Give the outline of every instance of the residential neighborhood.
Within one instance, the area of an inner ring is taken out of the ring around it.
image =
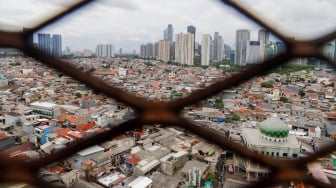
[[[260,77],[256,77],[236,87],[223,91],[215,96],[183,109],[182,116],[195,123],[195,126],[205,126],[217,131],[232,141],[251,150],[274,158],[295,160],[313,153],[334,142],[336,137],[336,77],[334,69],[292,62],[280,70],[276,70]],[[70,187],[141,187],[145,188],[174,187],[241,187],[266,178],[271,171],[268,167],[259,165],[207,140],[177,126],[156,125],[142,125],[142,129],[130,130],[107,141],[83,150],[64,160],[56,162],[41,169],[39,175],[41,179],[55,186]],[[110,130],[111,127],[136,116],[136,112],[130,107],[96,92],[67,76],[43,65],[32,58],[18,56],[0,58],[2,66],[0,73],[0,101],[1,105],[0,128],[0,154],[29,162],[50,155],[77,142]],[[114,58],[79,58],[67,59],[72,65],[110,84],[143,99],[167,102],[190,95],[193,91],[204,89],[211,84],[229,77],[238,72],[230,70],[230,65],[220,66],[180,66],[153,60],[116,57]],[[307,173],[317,176],[326,183],[335,183],[336,163],[336,154],[330,154],[314,164],[314,168],[307,166]],[[284,182],[284,186],[295,187],[297,182]],[[299,68],[291,71],[283,71],[294,67]]]

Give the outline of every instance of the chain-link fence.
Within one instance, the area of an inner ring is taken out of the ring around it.
[[[100,143],[109,139],[114,136],[145,124],[150,124],[159,123],[165,125],[170,125],[179,126],[225,148],[234,152],[239,155],[258,163],[269,167],[271,171],[270,175],[264,180],[250,185],[253,187],[262,187],[276,185],[283,182],[290,181],[302,181],[317,187],[332,187],[334,186],[320,182],[307,174],[306,167],[307,163],[315,161],[318,157],[324,156],[336,150],[336,144],[333,144],[319,151],[298,160],[280,160],[254,152],[241,145],[234,143],[221,134],[209,128],[198,126],[185,118],[181,117],[180,113],[183,108],[215,95],[224,90],[237,85],[253,77],[263,75],[272,69],[285,64],[290,60],[299,57],[315,57],[325,61],[336,68],[334,62],[321,52],[321,48],[324,44],[336,38],[336,31],[320,37],[309,40],[294,40],[269,23],[268,23],[242,5],[233,0],[223,0],[222,3],[230,6],[258,24],[271,32],[286,44],[286,51],[261,63],[252,65],[247,69],[223,80],[215,83],[204,89],[194,92],[185,98],[172,101],[167,103],[152,101],[147,101],[107,84],[101,80],[75,68],[68,63],[64,62],[45,53],[41,50],[31,45],[28,40],[35,32],[56,21],[68,14],[88,4],[93,1],[90,0],[86,1],[81,1],[71,6],[66,10],[57,14],[35,26],[32,30],[21,32],[12,32],[0,31],[0,47],[5,47],[16,48],[22,51],[26,54],[40,61],[44,64],[57,70],[85,84],[95,91],[106,95],[130,106],[136,110],[137,114],[135,118],[120,124],[112,127],[109,131],[103,133],[98,136],[86,139],[42,159],[28,163],[0,155],[0,182],[26,182],[32,185],[40,187],[52,187],[38,178],[38,172],[41,167],[66,158],[85,148]]]

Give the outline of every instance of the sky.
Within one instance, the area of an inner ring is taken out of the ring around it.
[[[196,41],[200,43],[202,34],[214,34],[217,30],[223,37],[225,44],[234,45],[236,29],[251,29],[251,40],[257,40],[257,32],[261,27],[231,8],[217,0],[104,0],[100,0],[90,4],[41,30],[40,33],[62,34],[63,50],[67,45],[72,50],[80,50],[87,49],[94,50],[97,44],[115,44],[116,52],[120,47],[125,52],[139,51],[139,46],[144,43],[153,42],[163,39],[163,30],[171,23],[174,29],[174,34],[185,32],[188,25],[194,25],[196,29]],[[336,0],[330,0],[236,0],[255,12],[274,26],[288,33],[292,37],[303,39],[321,35],[336,29]],[[2,0],[0,6],[0,30],[19,30],[23,27],[32,27],[44,19],[67,7],[77,0]]]

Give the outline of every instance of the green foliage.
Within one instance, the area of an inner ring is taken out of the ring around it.
[[[216,99],[215,100],[215,108],[219,109],[223,109],[224,107],[223,100],[218,98]]]
[[[308,71],[313,71],[315,67],[315,65],[304,65],[292,63],[288,63],[290,64],[284,64],[286,65],[282,66],[281,67],[270,72],[271,73],[276,73],[290,75],[288,74],[293,73],[295,72],[304,70],[305,71],[310,72]]]
[[[231,117],[231,120],[236,121],[240,121],[241,119],[241,118],[238,114],[234,113],[233,114]]]
[[[286,97],[282,97],[284,96],[280,97],[280,101],[286,103],[291,103],[291,101]]]
[[[216,176],[214,171],[211,169],[209,169],[208,171],[209,177],[208,175],[209,180],[213,181],[216,180]]]
[[[274,87],[273,84],[274,84],[273,81],[269,80],[264,82],[261,84],[261,87],[268,88],[273,88]]]
[[[11,63],[8,65],[15,66],[20,66],[22,64],[19,62],[14,62],[16,63]]]
[[[304,89],[300,89],[298,92],[298,96],[299,95],[302,97],[306,96],[305,95],[304,91],[302,90]]]
[[[82,98],[82,97],[81,93],[78,92],[74,95],[78,98]]]

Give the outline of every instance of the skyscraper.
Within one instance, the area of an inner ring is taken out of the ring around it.
[[[260,41],[261,45],[262,46],[266,46],[269,42],[269,31],[268,31],[264,29],[260,29],[258,32],[258,41]]]
[[[195,45],[196,40],[195,42],[196,32],[196,28],[192,25],[188,26],[187,27],[187,32],[194,35],[194,39],[193,37],[194,43],[194,47],[193,50],[195,54],[195,47],[196,43]]]
[[[154,58],[154,45],[152,43],[148,43],[146,44],[142,44],[140,47],[140,57],[145,58],[151,59]]]
[[[51,53],[51,41],[50,34],[48,34],[38,33],[38,47],[45,52],[49,54]]]
[[[248,64],[252,64],[259,63],[263,60],[263,56],[264,54],[262,49],[261,42],[259,41],[249,41],[247,42],[246,51],[246,63]]]
[[[208,35],[203,35],[202,37],[201,54],[202,54],[201,57],[201,64],[205,66],[209,65],[210,57],[210,50],[211,40],[211,36],[207,34]]]
[[[174,32],[172,24],[169,24],[167,30],[167,40],[171,41],[169,42],[172,43],[173,41]]]
[[[222,36],[220,36],[218,32],[215,32],[214,37],[214,57],[215,61],[219,62],[222,61],[223,57],[223,50],[224,42]]]
[[[164,30],[164,35],[163,40],[167,40],[171,42],[170,43],[171,45],[173,41],[174,31],[173,33],[173,28],[172,24],[167,25],[169,26]]]
[[[164,62],[168,62],[170,59],[170,41],[166,40],[160,40],[158,43],[158,58],[156,59],[161,60]]]
[[[251,40],[250,39],[250,31],[245,29],[240,29],[236,31],[236,51],[235,60],[235,64],[242,66],[246,65],[246,51],[247,41]]]
[[[62,39],[61,35],[57,34],[53,34],[52,36],[51,45],[52,46],[51,49],[52,55],[56,56],[57,57],[61,57],[62,55]]]
[[[97,57],[114,57],[115,53],[115,48],[113,44],[98,44],[96,50]]]
[[[193,65],[194,57],[194,35],[189,33],[185,34],[186,33],[180,33],[175,35],[175,61],[183,65],[185,64],[188,65]]]

